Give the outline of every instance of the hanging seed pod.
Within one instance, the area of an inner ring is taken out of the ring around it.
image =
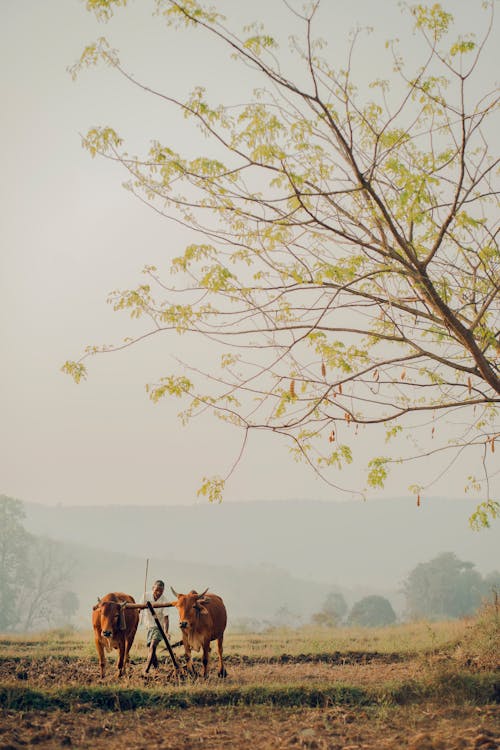
[[[468,387],[468,391],[469,395],[471,394],[472,390],[472,384],[471,379],[469,376],[467,381]]]
[[[404,380],[406,376],[406,369],[403,369],[403,370],[400,377],[402,381],[403,380]]]
[[[421,498],[419,494],[417,497],[417,507],[420,507],[421,503]]]
[[[343,390],[342,392],[342,383],[339,383],[338,388],[339,394],[342,394]]]
[[[294,398],[296,397],[295,388],[295,381],[293,380],[291,380],[290,385],[290,395],[293,399]]]
[[[335,430],[332,430],[328,438],[330,443],[335,441]]]
[[[321,366],[321,373],[323,377],[326,377],[326,367],[324,361],[322,361]]]

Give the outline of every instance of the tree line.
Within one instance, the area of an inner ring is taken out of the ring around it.
[[[0,494],[0,632],[26,631],[68,624],[79,607],[78,595],[70,588],[75,563],[64,544],[48,538],[31,534],[24,527],[25,512],[21,501]],[[401,590],[405,599],[404,620],[424,619],[440,620],[474,615],[485,599],[500,592],[500,571],[494,571],[484,576],[477,571],[473,563],[461,560],[453,552],[445,552],[430,560],[416,565],[403,582]],[[312,615],[312,622],[317,625],[331,627],[340,625],[381,626],[393,624],[398,619],[391,603],[386,597],[374,594],[359,599],[349,608],[345,597],[340,591],[332,589],[326,597],[320,610]],[[285,625],[297,624],[297,616],[286,607],[282,607],[277,613],[275,621]]]
[[[79,602],[76,594],[70,587],[73,564],[71,556],[63,544],[48,538],[31,534],[24,527],[25,512],[21,501],[1,494],[0,499],[0,632],[26,631],[68,624],[78,608]]]
[[[484,600],[500,593],[500,571],[494,571],[483,577],[476,569],[472,562],[460,560],[453,552],[445,552],[427,562],[420,563],[411,571],[403,583],[402,592],[405,598],[404,620],[428,619],[433,620],[452,619],[472,615],[478,610]],[[341,624],[377,627],[392,624],[398,620],[389,599],[379,595],[367,595],[355,603],[350,610],[342,593],[337,591],[331,591],[327,596],[321,610],[313,615],[312,622],[318,625],[334,627]]]

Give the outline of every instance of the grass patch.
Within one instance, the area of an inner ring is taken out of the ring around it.
[[[372,653],[409,655],[428,652],[458,643],[464,636],[468,627],[468,622],[461,620],[431,623],[423,622],[390,626],[382,628],[356,628],[348,627],[327,628],[307,625],[297,629],[277,628],[261,633],[244,633],[228,630],[224,640],[225,655],[262,659],[275,659],[285,654],[295,657],[305,654],[316,655],[335,652]],[[26,635],[4,635],[0,640],[0,656],[32,655],[36,657],[56,656],[62,653],[88,658],[95,655],[92,631],[58,630]],[[145,632],[140,629],[131,652],[144,659],[146,653]],[[175,628],[172,635],[174,641],[181,639]]]
[[[142,708],[159,708],[163,709],[218,706],[248,706],[265,705],[284,708],[299,707],[320,707],[340,705],[361,707],[373,705],[402,706],[436,699],[447,703],[483,705],[500,702],[500,683],[497,673],[485,673],[474,675],[463,673],[451,673],[432,680],[414,681],[382,685],[374,689],[332,683],[313,687],[282,685],[267,686],[257,685],[219,687],[213,688],[182,686],[163,689],[141,689],[97,686],[84,688],[76,687],[48,690],[38,690],[14,686],[0,686],[0,707],[17,711],[58,709],[69,711],[95,709],[115,711],[136,710]]]
[[[335,686],[328,686],[314,688],[281,686],[270,687],[254,686],[222,688],[215,689],[183,688],[164,690],[125,689],[98,687],[89,689],[73,688],[48,691],[17,687],[0,687],[0,707],[11,710],[83,710],[87,708],[116,711],[134,710],[146,708],[180,708],[222,706],[241,706],[268,705],[278,707],[315,707],[331,705],[366,705],[371,702],[366,692],[359,688],[339,685]]]
[[[307,625],[297,629],[277,628],[259,634],[230,632],[225,639],[225,649],[228,654],[236,653],[241,655],[265,657],[278,657],[284,653],[297,656],[303,653],[318,654],[335,651],[342,652],[356,652],[399,653],[406,656],[418,653],[426,653],[459,642],[466,632],[468,624],[463,620],[430,623],[422,622],[395,625],[378,628],[342,627],[328,628]]]
[[[478,613],[476,617],[468,626],[463,638],[457,645],[454,656],[461,665],[480,669],[491,670],[498,669],[500,665],[500,605],[496,597],[494,602],[485,604]]]
[[[404,656],[398,652],[336,652],[288,654],[281,654],[277,656],[264,656],[240,654],[230,654],[225,656],[225,662],[229,665],[239,665],[250,666],[268,664],[280,665],[295,664],[329,664],[333,665],[358,664],[362,665],[374,663],[385,664],[400,663],[413,654]],[[81,657],[75,654],[60,653],[56,654],[40,655],[29,654],[7,655],[2,654],[0,656],[0,662],[10,662],[26,666],[35,663],[42,665],[57,662],[64,664],[76,664],[81,663]],[[131,656],[130,663],[135,664],[144,664],[145,656]],[[98,662],[97,656],[94,652],[87,657],[89,662],[94,664]],[[200,658],[195,653],[194,658],[195,662],[199,662]],[[163,657],[165,649],[160,649],[159,654]],[[178,657],[183,652],[179,650]]]

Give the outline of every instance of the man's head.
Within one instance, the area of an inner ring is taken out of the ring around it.
[[[159,598],[163,593],[164,591],[165,585],[163,581],[159,579],[153,583],[152,592],[155,599]]]

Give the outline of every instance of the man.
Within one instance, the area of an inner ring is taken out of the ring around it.
[[[156,670],[158,667],[158,659],[156,653],[156,649],[162,638],[153,616],[147,607],[142,613],[142,622],[146,624],[147,628],[147,635],[146,642],[149,650],[147,663],[144,672],[146,675],[149,671],[151,664]],[[145,594],[142,603],[149,601],[154,605],[168,603],[168,599],[164,595],[165,583],[161,580],[157,580],[153,583],[152,590],[152,595]],[[155,612],[168,638],[169,623],[168,608],[157,608]]]

